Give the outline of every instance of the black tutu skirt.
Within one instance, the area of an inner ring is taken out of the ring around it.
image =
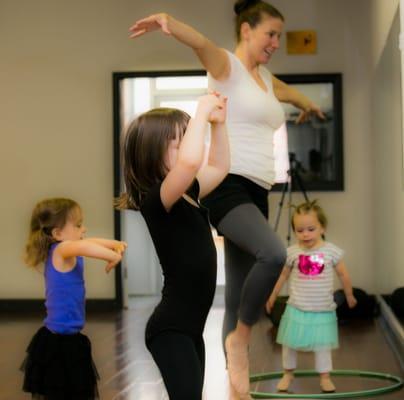
[[[45,327],[41,327],[33,337],[27,349],[27,355],[20,369],[25,373],[23,390],[32,394],[32,399],[45,400],[90,400],[99,399],[97,384],[99,377],[91,353],[91,344],[88,338],[80,333],[69,335],[64,335],[52,333]]]

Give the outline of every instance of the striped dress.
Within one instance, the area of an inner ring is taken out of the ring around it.
[[[333,298],[334,284],[334,274],[335,266],[342,260],[343,250],[328,242],[324,242],[322,246],[313,250],[302,249],[297,244],[288,248],[286,265],[291,269],[289,289],[289,297],[286,309],[282,317],[278,332],[277,342],[297,350],[310,351],[338,348],[337,320],[335,311],[336,305]]]

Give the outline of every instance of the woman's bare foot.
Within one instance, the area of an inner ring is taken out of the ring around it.
[[[248,345],[235,340],[234,334],[232,331],[227,337],[225,341],[225,345],[227,361],[227,365],[229,376],[230,384],[237,393],[241,400],[248,399],[249,393],[250,386],[249,383],[249,372],[248,349]]]
[[[240,398],[237,392],[234,387],[229,380],[229,400],[240,400]]]
[[[243,394],[239,394],[231,383],[230,381],[229,383],[229,400],[253,400],[249,393]]]

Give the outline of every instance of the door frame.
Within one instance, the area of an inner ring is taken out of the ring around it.
[[[122,104],[121,91],[121,81],[128,78],[155,77],[185,76],[206,75],[206,71],[202,70],[168,70],[164,71],[133,71],[113,72],[112,76],[113,84],[113,194],[115,199],[120,195],[121,183],[121,176],[120,141],[122,129],[121,122],[121,108]],[[118,308],[123,309],[125,304],[123,281],[124,277],[122,262],[115,269],[115,301]],[[114,236],[116,240],[121,240],[121,214],[119,210],[114,209]]]

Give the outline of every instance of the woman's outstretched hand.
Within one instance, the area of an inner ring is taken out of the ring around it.
[[[301,111],[298,117],[295,122],[298,124],[303,123],[310,119],[313,115],[325,121],[326,117],[319,107],[315,104],[313,103],[309,103],[305,109]]]
[[[167,35],[171,35],[168,25],[169,20],[170,16],[165,13],[157,13],[159,14],[154,14],[146,18],[136,21],[129,29],[130,34],[129,37],[132,38],[136,38],[145,34],[146,33],[161,29],[160,30]]]

